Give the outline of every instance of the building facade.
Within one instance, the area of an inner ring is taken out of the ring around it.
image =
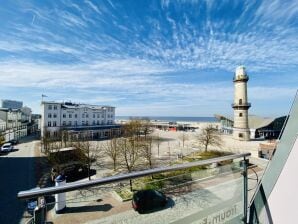
[[[275,118],[266,118],[253,115],[249,115],[248,118],[248,123],[250,134],[250,139],[277,139],[281,134],[283,126],[284,126],[287,121],[287,116],[283,116]],[[232,136],[233,132],[234,122],[233,117],[220,115],[215,115],[215,116],[218,120],[220,123],[220,132],[224,134],[231,134]]]
[[[27,121],[22,119],[23,117],[24,119],[21,109],[16,109],[0,108],[0,122],[1,120],[0,128],[1,136],[4,136],[5,140],[8,141],[14,139],[19,139],[25,136],[27,136],[27,127],[28,123]]]
[[[232,106],[234,110],[234,117],[233,136],[235,139],[240,140],[248,141],[250,138],[250,132],[248,122],[248,109],[249,109],[251,105],[248,101],[247,92],[247,83],[249,79],[244,66],[240,66],[236,68],[235,75],[233,80],[234,84],[234,102]]]
[[[43,101],[41,104],[41,137],[45,136],[50,137],[59,138],[61,131],[66,131],[76,137],[79,138],[84,136],[92,139],[96,139],[107,138],[110,133],[119,131],[120,126],[115,124],[115,107],[109,106],[102,106],[83,104],[77,104],[69,102],[47,102]]]
[[[18,101],[12,100],[2,99],[0,102],[0,106],[1,108],[14,109],[21,109],[23,107],[23,103],[22,101]]]

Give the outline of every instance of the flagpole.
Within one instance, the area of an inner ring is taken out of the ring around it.
[[[41,98],[42,96],[42,101],[40,102],[43,102],[45,96],[46,98],[47,96],[43,94],[42,94]]]

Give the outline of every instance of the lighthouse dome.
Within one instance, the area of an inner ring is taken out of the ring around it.
[[[235,74],[234,81],[239,81],[243,80],[244,81],[248,81],[248,76],[246,72],[246,70],[244,66],[238,66],[235,71]]]

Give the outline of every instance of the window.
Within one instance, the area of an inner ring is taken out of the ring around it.
[[[48,122],[48,127],[51,127],[51,121]]]
[[[48,109],[51,110],[52,110],[52,105],[48,105]]]
[[[72,124],[71,120],[70,122],[69,120],[68,125],[71,126]]]
[[[73,115],[76,117],[74,118],[77,118],[77,114]]]
[[[88,118],[88,114],[86,114],[86,118]]]
[[[104,118],[104,114],[102,114],[102,118]]]
[[[93,120],[93,124],[94,126],[96,122],[94,121],[96,120]]]
[[[63,121],[62,125],[65,126],[66,126],[66,121]]]
[[[95,118],[95,114],[93,114],[93,118]]]
[[[53,136],[55,137],[59,137],[58,136],[57,132],[53,132]]]
[[[72,118],[72,114],[69,114],[69,118]]]
[[[242,117],[244,115],[241,113],[239,113],[239,117]]]
[[[243,138],[243,134],[241,133],[240,132],[238,136],[240,137],[238,138]]]
[[[57,118],[57,114],[53,114],[53,117],[56,118]]]
[[[56,127],[57,126],[56,121],[53,121],[53,127]]]
[[[97,118],[100,118],[100,114],[97,114]]]
[[[52,116],[52,114],[50,112],[48,115],[48,118],[51,118]]]
[[[88,121],[86,121],[86,125],[88,126]]]
[[[85,125],[85,121],[82,121],[82,125],[84,126]]]
[[[82,118],[85,118],[85,114],[82,114]]]
[[[54,105],[54,110],[57,110],[57,105]]]
[[[99,125],[99,120],[97,120],[97,125]]]
[[[66,118],[66,114],[63,114],[63,118]]]
[[[74,125],[77,126],[77,121],[74,121]]]
[[[242,99],[239,99],[239,105],[242,105]]]

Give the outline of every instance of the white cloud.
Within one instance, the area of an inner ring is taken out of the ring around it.
[[[171,69],[158,65],[154,65],[153,62],[136,59],[124,59],[122,60],[115,60],[95,62],[90,64],[64,65],[39,63],[30,62],[10,61],[0,63],[0,69],[2,72],[0,76],[0,85],[9,86],[28,87],[32,86],[37,87],[41,87],[56,88],[60,86],[64,86],[81,88],[96,87],[108,87],[118,83],[124,86],[129,85],[138,85],[149,82],[155,78],[146,76],[153,74],[158,74],[171,71]]]
[[[90,6],[94,11],[100,14],[101,14],[101,13],[98,7],[90,1],[86,0],[84,2]]]

